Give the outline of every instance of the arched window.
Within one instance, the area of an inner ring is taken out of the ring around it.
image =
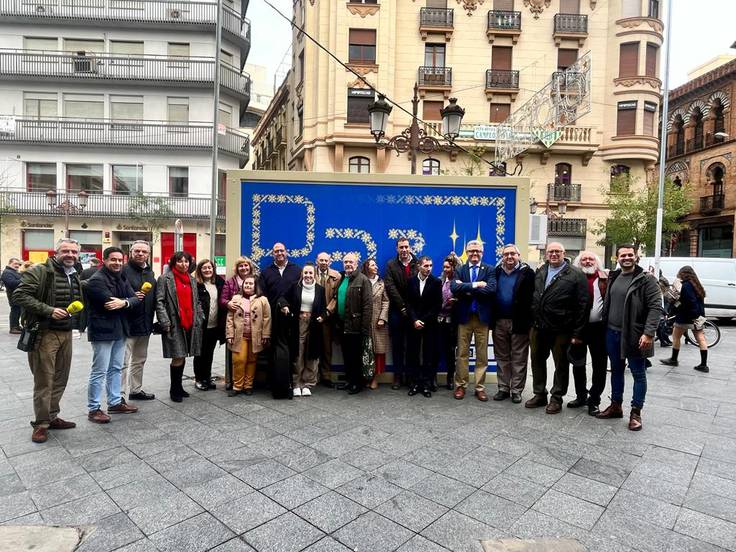
[[[719,163],[715,163],[709,167],[707,173],[709,176],[709,181],[712,186],[713,190],[713,195],[718,196],[723,194],[725,170],[723,165]]]
[[[559,163],[555,165],[555,185],[568,185],[572,183],[572,168],[570,164],[566,163]]]
[[[677,115],[673,124],[675,131],[676,138],[675,143],[675,148],[674,155],[680,155],[684,153],[685,138],[684,123],[681,115]]]
[[[714,121],[714,133],[725,133],[725,125],[724,108],[720,100],[716,100],[715,104],[712,108],[713,117]],[[720,143],[724,140],[723,136],[715,136],[715,143]]]
[[[370,173],[370,161],[367,157],[359,156],[349,157],[349,173]]]
[[[432,158],[428,158],[423,161],[422,168],[422,175],[440,175],[440,161]]]
[[[692,119],[694,129],[693,138],[689,148],[687,148],[691,151],[697,149],[702,149],[703,145],[704,125],[702,112],[698,109],[693,112],[691,116],[691,121]]]
[[[682,186],[682,182],[680,177],[678,176],[674,179],[673,183],[675,187],[681,188]]]

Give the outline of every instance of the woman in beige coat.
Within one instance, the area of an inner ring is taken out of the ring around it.
[[[261,295],[254,275],[248,275],[243,280],[243,286],[239,294],[234,295],[230,303],[235,309],[228,311],[225,330],[227,345],[232,354],[232,366],[233,388],[227,395],[235,396],[241,393],[251,396],[256,366],[256,354],[260,352],[270,344],[271,331],[271,311],[267,298]]]
[[[378,387],[377,379],[378,375],[383,373],[385,369],[385,359],[389,341],[388,328],[387,322],[388,318],[389,300],[385,290],[384,281],[378,276],[379,270],[375,259],[369,258],[362,264],[362,272],[370,281],[372,285],[372,324],[371,322],[373,350],[375,357],[375,374],[369,386],[372,390]]]

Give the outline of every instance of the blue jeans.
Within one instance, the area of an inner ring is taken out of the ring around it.
[[[121,400],[121,375],[126,345],[126,339],[122,338],[114,341],[92,341],[93,359],[88,387],[88,411],[93,412],[101,408],[101,398],[104,382],[106,386],[108,408],[120,404]]]
[[[625,361],[626,361],[634,379],[633,393],[631,406],[641,408],[643,407],[647,389],[647,384],[645,360],[643,357],[626,357],[626,359],[621,359],[621,332],[608,328],[606,338],[607,350],[610,361],[611,369],[611,398],[613,402],[623,403]]]

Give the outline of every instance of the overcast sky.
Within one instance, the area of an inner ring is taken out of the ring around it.
[[[670,76],[670,87],[674,88],[686,82],[688,71],[722,53],[736,54],[730,47],[736,40],[736,0],[669,0],[674,3]],[[247,15],[252,20],[252,49],[248,59],[249,63],[266,66],[272,78],[290,45],[291,33],[288,22],[283,19],[262,0],[251,0]],[[269,0],[290,18],[292,14],[292,0]]]

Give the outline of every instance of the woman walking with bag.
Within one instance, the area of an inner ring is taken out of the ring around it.
[[[704,301],[705,297],[705,291],[694,270],[691,266],[686,265],[681,268],[677,275],[677,279],[681,281],[681,288],[679,296],[679,302],[675,304],[675,319],[672,336],[673,345],[672,356],[668,359],[660,359],[661,363],[668,366],[678,366],[678,356],[680,351],[681,339],[686,330],[692,330],[700,350],[701,362],[694,369],[703,372],[710,372],[707,363],[708,350],[703,328],[705,321]]]
[[[211,373],[214,351],[217,345],[225,342],[224,327],[227,308],[221,305],[219,300],[225,283],[224,279],[216,274],[214,264],[207,258],[198,263],[195,272],[198,296],[204,315],[202,347],[200,355],[194,357],[195,388],[203,391],[217,388],[211,380]]]

